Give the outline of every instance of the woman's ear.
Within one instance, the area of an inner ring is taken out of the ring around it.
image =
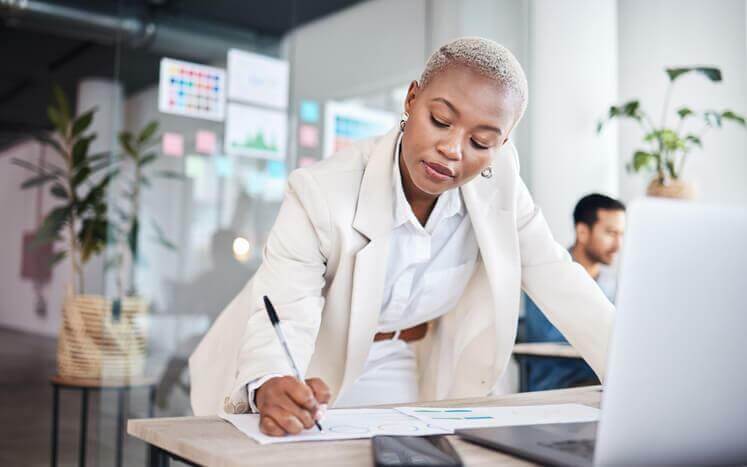
[[[408,90],[405,100],[404,105],[404,109],[408,114],[411,113],[412,109],[414,105],[414,101],[421,89],[417,81],[413,80],[410,84]]]

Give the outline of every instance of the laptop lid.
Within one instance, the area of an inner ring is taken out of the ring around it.
[[[665,463],[669,465],[734,463],[747,461],[747,375],[745,364],[747,324],[747,208],[699,205],[694,203],[649,198],[631,205],[619,277],[616,320],[608,360],[608,371],[602,403],[602,413],[595,451],[595,465]]]

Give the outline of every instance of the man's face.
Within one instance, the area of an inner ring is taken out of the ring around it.
[[[598,221],[590,229],[584,224],[579,224],[578,241],[584,248],[587,256],[593,261],[609,265],[613,262],[621,246],[625,228],[625,212],[621,210],[611,210],[599,209],[597,212]]]
[[[425,88],[420,88],[415,81],[411,84],[405,104],[405,109],[409,114],[402,142],[402,163],[406,169],[403,173],[416,189],[430,195],[437,195],[463,184],[475,177],[490,164],[492,157],[507,140],[515,120],[518,107],[516,99],[492,80],[464,66],[452,65],[432,78]]]

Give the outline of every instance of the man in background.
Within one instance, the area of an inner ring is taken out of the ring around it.
[[[583,266],[609,299],[614,302],[616,287],[616,280],[614,272],[610,267],[620,249],[625,227],[625,206],[619,201],[601,194],[591,194],[582,198],[577,204],[573,212],[576,238],[574,244],[569,250],[574,260]],[[528,391],[536,391],[565,388],[599,383],[598,379],[587,363],[582,360],[576,360],[557,358],[544,358],[529,357],[527,361],[528,369]],[[526,342],[567,342],[561,333],[550,323],[542,312],[528,296],[526,300],[525,314]]]

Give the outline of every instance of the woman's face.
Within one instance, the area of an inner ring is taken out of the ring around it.
[[[498,85],[495,81],[461,65],[453,65],[443,70],[431,79],[425,88],[419,87],[417,82],[411,83],[405,103],[405,109],[409,115],[402,141],[401,163],[405,166],[407,173],[402,181],[421,195],[437,196],[447,190],[460,186],[475,177],[490,164],[492,157],[506,141],[515,121],[515,116],[519,107],[517,99]]]

